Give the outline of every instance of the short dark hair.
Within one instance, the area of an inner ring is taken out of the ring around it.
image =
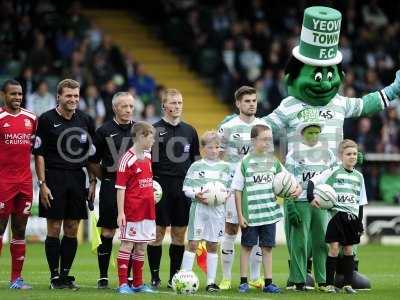
[[[271,129],[267,126],[262,124],[256,124],[258,125],[253,126],[251,130],[251,139],[257,138],[262,131],[267,131]]]
[[[11,85],[12,86],[21,86],[21,84],[16,80],[13,79],[9,79],[7,80],[3,83],[2,88],[1,90],[5,93],[6,93],[7,87]]]
[[[62,95],[63,91],[64,88],[68,88],[73,89],[80,88],[80,83],[72,79],[65,79],[61,81],[60,81],[57,86],[57,93],[58,95]]]
[[[242,86],[237,90],[236,91],[234,95],[235,101],[241,101],[243,96],[245,95],[249,95],[256,94],[256,89],[252,87],[248,86]]]

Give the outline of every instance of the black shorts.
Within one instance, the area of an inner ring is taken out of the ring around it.
[[[86,180],[86,176],[82,169],[76,170],[49,169],[45,171],[45,178],[47,187],[49,188],[54,199],[50,201],[51,207],[45,208],[39,200],[39,216],[44,218],[57,220],[70,219],[74,220],[87,219],[87,210],[86,203],[87,197]]]
[[[271,224],[267,224],[258,226],[250,226],[241,229],[242,233],[241,234],[241,245],[249,247],[254,247],[252,246],[258,245],[261,247],[275,247],[276,241],[276,223]]]
[[[115,177],[107,177],[109,178],[104,178],[101,182],[100,190],[99,195],[99,219],[97,225],[98,227],[102,227],[112,229],[118,228],[117,221],[118,212],[117,203],[117,198],[116,196],[117,192],[115,186]]]
[[[189,219],[189,214],[191,202],[184,194],[182,190],[183,184],[183,178],[178,178],[167,176],[155,176],[154,179],[161,185],[163,192],[161,200],[157,203],[156,208],[156,224],[163,227],[172,226],[187,226]]]
[[[328,224],[326,235],[325,239],[326,243],[338,242],[342,246],[346,246],[358,244],[360,243],[361,230],[360,229],[360,223],[358,217],[352,214],[344,212],[338,211],[333,217]]]

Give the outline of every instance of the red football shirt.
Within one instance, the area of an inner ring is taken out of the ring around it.
[[[32,144],[37,125],[37,119],[34,114],[24,109],[15,115],[9,113],[4,109],[0,107],[0,180],[4,182],[10,182],[14,183],[30,181],[32,180],[32,175],[30,167]]]
[[[125,189],[125,194],[124,209],[126,220],[131,222],[135,222],[145,220],[155,220],[155,206],[152,175],[151,162],[151,156],[149,153],[145,153],[145,158],[139,161],[132,148],[123,155],[119,164],[119,168],[117,172],[116,183],[115,187],[118,189]]]

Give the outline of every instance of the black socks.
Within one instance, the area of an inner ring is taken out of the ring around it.
[[[102,243],[97,249],[98,261],[99,270],[100,274],[100,278],[108,278],[108,271],[110,259],[112,251],[112,244],[113,238],[103,237],[105,236],[101,235],[101,239]]]

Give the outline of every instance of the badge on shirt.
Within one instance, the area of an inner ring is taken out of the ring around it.
[[[188,144],[184,146],[184,152],[186,153],[190,152],[190,144]]]
[[[32,129],[32,123],[30,119],[24,119],[24,123],[25,127],[30,129],[31,127]]]
[[[86,143],[87,141],[87,134],[83,133],[82,133],[80,137],[80,143]]]
[[[40,137],[38,136],[36,136],[34,145],[34,149],[36,149],[40,148],[41,144],[42,146],[42,141]]]

